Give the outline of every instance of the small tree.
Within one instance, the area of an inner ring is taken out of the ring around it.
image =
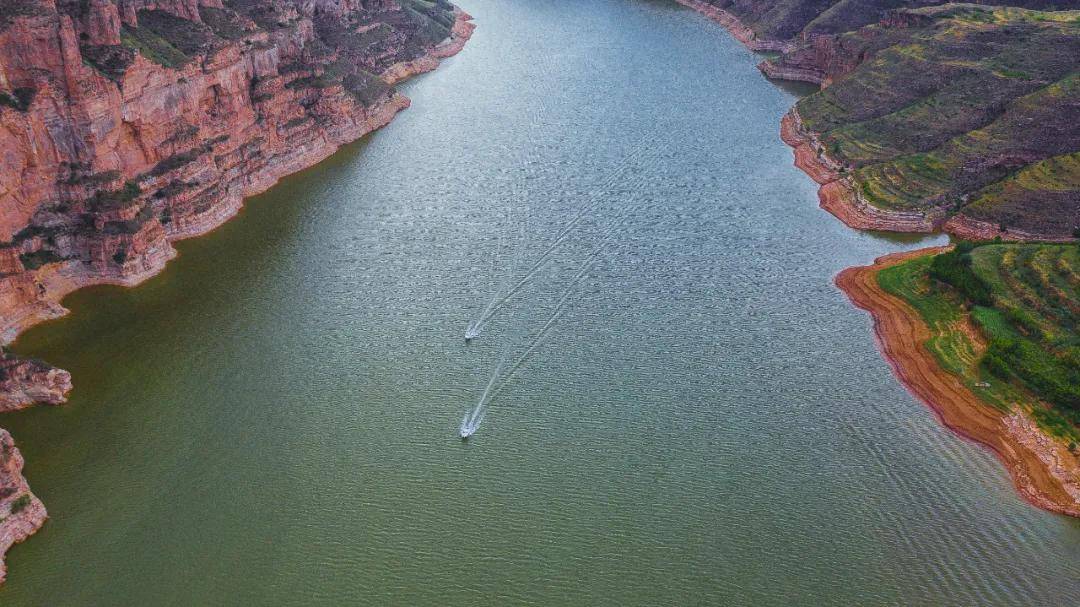
[[[13,501],[10,508],[10,514],[17,514],[29,506],[31,502],[30,494],[24,493]]]

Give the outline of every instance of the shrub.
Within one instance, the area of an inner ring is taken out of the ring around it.
[[[189,62],[190,58],[180,50],[173,46],[166,40],[145,27],[131,28],[125,25],[121,31],[121,41],[124,46],[140,54],[150,61],[168,68],[179,69]]]
[[[249,33],[243,20],[239,18],[237,14],[231,10],[200,6],[199,13],[204,23],[219,37],[229,40],[240,40]]]
[[[24,493],[17,498],[11,503],[10,512],[11,515],[17,514],[27,508],[31,502],[30,494]]]
[[[33,252],[20,255],[20,259],[24,267],[28,270],[35,270],[47,264],[62,261],[65,259],[54,251],[48,250],[39,250]]]
[[[951,251],[934,256],[929,269],[929,275],[934,279],[947,284],[955,288],[970,302],[976,305],[988,306],[992,304],[992,300],[990,287],[972,271],[970,253],[976,245],[971,243],[961,242]]]
[[[142,192],[138,184],[133,180],[128,180],[120,190],[110,191],[99,191],[91,198],[89,202],[91,209],[98,211],[110,209],[119,208],[138,197]]]
[[[189,150],[185,152],[175,154],[159,162],[150,170],[149,175],[157,177],[186,165],[192,162],[205,152],[201,147]]]
[[[84,62],[95,68],[109,79],[119,82],[134,61],[135,55],[135,49],[128,45],[90,45],[82,44],[80,49]]]
[[[35,89],[27,87],[21,87],[13,90],[11,93],[0,91],[0,106],[10,107],[21,112],[26,112],[31,104],[36,93]]]

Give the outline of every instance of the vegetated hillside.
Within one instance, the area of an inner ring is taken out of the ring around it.
[[[950,252],[920,258],[880,271],[879,282],[885,290],[906,300],[924,317],[934,335],[926,345],[944,367],[962,378],[969,387],[988,402],[1006,410],[1019,405],[1029,410],[1042,427],[1072,443],[1080,440],[1080,250],[1074,245],[1026,244],[991,244],[979,246],[963,243]]]
[[[100,282],[132,283],[153,273],[175,253],[168,241],[208,230],[236,212],[243,197],[266,188],[281,176],[313,164],[344,144],[382,125],[409,103],[382,78],[390,70],[398,77],[435,64],[436,46],[468,27],[447,0],[0,0],[0,200],[0,341],[8,341],[19,328],[58,313],[57,299],[79,285]]]
[[[906,8],[919,8],[944,4],[947,0],[700,0],[705,3],[730,12],[753,31],[759,38],[771,40],[789,40],[804,35],[839,33],[847,32],[878,21],[890,10]],[[1080,0],[977,0],[972,4],[1010,6],[1037,9],[1061,10],[1080,8]]]
[[[881,23],[807,43],[771,65],[807,68],[807,55],[830,56],[821,70],[827,88],[800,101],[796,108],[805,129],[815,134],[825,155],[846,169],[856,196],[871,206],[892,211],[922,211],[946,217],[956,214],[970,226],[982,226],[980,238],[1010,231],[1067,237],[1080,225],[1080,11],[1048,12],[966,5],[947,6],[894,13]]]

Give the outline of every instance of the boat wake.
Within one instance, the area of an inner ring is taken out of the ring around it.
[[[493,389],[504,365],[506,360],[505,355],[493,372],[480,399],[472,411],[466,413],[462,420],[459,430],[460,437],[464,440],[469,438],[478,430],[486,415],[486,410],[488,401],[492,394]]]
[[[649,202],[644,201],[620,208],[612,219],[602,226],[595,245],[580,262],[576,272],[569,280],[546,321],[537,332],[531,334],[532,339],[513,363],[507,366],[510,349],[508,341],[501,360],[494,370],[479,400],[473,409],[464,415],[458,431],[462,440],[466,440],[478,431],[485,418],[489,403],[510,384],[516,374],[547,339],[549,333],[566,310],[573,294],[606,252],[618,247],[617,241],[639,210]],[[468,342],[480,335],[486,323],[530,283],[562,248],[563,244],[581,228],[586,219],[592,217],[617,181],[616,176],[621,177],[630,170],[632,157],[642,155],[639,151],[626,160],[561,229],[553,240],[515,281],[518,265],[522,260],[522,253],[525,249],[525,225],[521,226],[522,234],[515,249],[509,273],[495,291],[485,308],[467,325],[464,339]],[[493,256],[492,269],[502,249],[502,238]],[[666,150],[666,146],[655,151],[661,154]],[[631,178],[631,183],[637,182],[640,178]]]
[[[525,248],[526,226],[522,225],[509,273],[493,294],[485,307],[469,324],[465,332],[466,342],[479,337],[488,321],[534,280],[562,248],[563,244],[568,241],[613,193],[614,186],[619,183],[638,184],[644,179],[641,175],[635,175],[633,170],[639,160],[662,155],[671,147],[665,144],[651,150],[647,145],[636,146],[635,151],[624,158],[616,169],[608,174],[604,181],[589,194],[585,202],[563,226],[550,244],[545,248],[517,281],[512,283]],[[618,224],[626,214],[625,208],[612,224]],[[502,248],[502,236],[495,253],[497,257]],[[608,228],[605,238],[612,231]]]

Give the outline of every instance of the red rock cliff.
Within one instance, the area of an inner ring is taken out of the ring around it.
[[[341,145],[383,125],[409,103],[380,77],[385,71],[401,78],[403,64],[415,71],[434,67],[430,57],[458,49],[473,26],[445,0],[432,4],[411,0],[0,0],[0,125],[0,341],[9,341],[24,327],[63,312],[57,301],[74,288],[93,283],[133,284],[157,272],[175,253],[169,241],[206,232],[234,214],[245,196],[264,190],[280,177],[320,161]]]
[[[203,0],[0,0],[0,343],[7,343],[30,324],[64,313],[59,299],[80,286],[99,283],[134,284],[159,271],[175,254],[171,241],[209,231],[239,211],[243,198],[266,189],[279,178],[323,160],[342,145],[386,124],[410,102],[392,88],[391,82],[436,67],[438,59],[459,51],[472,32],[471,18],[443,0]],[[7,548],[34,533],[47,515],[21,475],[22,459],[6,431],[0,429],[0,582],[4,573],[2,557]],[[22,360],[0,352],[0,412],[39,402],[61,403],[72,386],[69,374],[39,361]]]

